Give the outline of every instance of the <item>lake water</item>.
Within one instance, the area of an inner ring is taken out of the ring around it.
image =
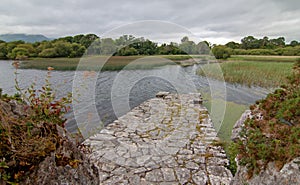
[[[68,130],[74,132],[78,129],[92,131],[97,123],[102,126],[98,120],[106,125],[127,112],[132,108],[149,99],[155,97],[156,92],[163,91],[186,93],[197,91],[207,94],[214,94],[213,97],[219,97],[238,104],[248,105],[252,104],[257,100],[265,97],[271,90],[257,87],[250,88],[245,86],[236,85],[224,83],[196,75],[196,70],[202,65],[197,65],[186,67],[182,67],[179,65],[168,65],[152,69],[139,70],[106,71],[97,73],[89,73],[82,71],[52,71],[50,81],[53,85],[53,89],[55,89],[58,97],[65,95],[69,92],[77,92],[74,87],[86,89],[86,91],[79,91],[84,94],[76,97],[76,103],[75,118],[74,111],[67,114],[68,121],[67,126]],[[12,94],[16,92],[15,87],[15,70],[12,65],[12,61],[0,61],[0,86],[3,90],[3,93]],[[47,72],[43,70],[25,69],[19,69],[17,77],[21,88],[28,88],[34,81],[39,88],[44,82]],[[91,107],[94,107],[98,115],[95,117],[89,115]],[[75,75],[80,76],[85,76],[83,83],[78,81],[78,79],[74,80]],[[96,82],[89,81],[89,75],[96,75]],[[77,83],[82,83],[80,87]],[[89,88],[89,86],[94,86],[94,88]]]

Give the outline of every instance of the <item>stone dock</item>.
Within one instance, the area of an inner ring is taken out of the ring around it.
[[[92,152],[89,157],[99,170],[101,184],[132,184],[134,185],[147,184],[171,185],[176,184],[197,184],[201,185],[210,184],[229,184],[232,179],[232,174],[226,167],[229,162],[222,147],[218,145],[218,141],[217,134],[209,117],[207,109],[202,104],[202,99],[200,94],[186,94],[182,95],[170,94],[166,92],[157,93],[157,97],[149,100],[136,107],[131,111],[117,120],[110,124],[95,135],[86,140],[85,143],[92,146]]]

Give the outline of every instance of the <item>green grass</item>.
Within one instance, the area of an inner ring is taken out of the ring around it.
[[[235,154],[232,154],[231,143],[232,143],[231,139],[232,129],[237,120],[239,119],[243,112],[247,109],[249,109],[247,105],[240,104],[233,102],[226,101],[222,99],[218,98],[213,99],[206,93],[201,92],[203,93],[201,93],[204,99],[204,103],[203,104],[208,110],[213,123],[215,128],[218,132],[218,137],[220,138],[220,142],[218,142],[218,145],[221,145],[224,149],[226,153],[230,160],[230,164],[228,167],[231,171],[234,175],[236,171],[235,156]],[[224,107],[224,105],[226,105],[225,114],[224,113],[222,107]],[[214,104],[215,110],[211,111],[212,105],[213,104]],[[221,118],[224,114],[224,118],[222,120]]]
[[[279,62],[296,62],[300,57],[300,56],[281,56],[257,55],[231,55],[231,57],[227,59],[229,60],[240,61],[262,61]]]
[[[193,58],[204,58],[207,56],[199,55],[195,55],[191,56],[187,55],[159,55],[157,56],[114,56],[110,57],[106,56],[91,56],[83,58],[33,58],[29,60],[22,61],[20,68],[25,69],[35,69],[46,70],[50,66],[57,70],[65,71],[68,70],[99,70],[99,66],[104,66],[100,69],[105,70],[120,70],[129,64],[135,62],[126,68],[129,69],[147,69],[160,66],[172,64],[180,64],[179,60],[180,61],[187,60]],[[81,61],[80,66],[78,66],[80,59]],[[163,60],[167,59],[171,61]]]
[[[248,106],[242,104],[238,104],[234,102],[225,101],[225,100],[217,98],[213,99],[210,98],[209,95],[202,93],[202,95],[204,99],[205,100],[203,104],[207,108],[209,112],[215,128],[218,130],[219,129],[218,135],[222,142],[226,142],[227,143],[231,141],[231,134],[233,126],[240,117],[245,110],[248,109]],[[226,104],[225,115],[222,108]],[[212,103],[216,109],[212,111],[211,109],[212,107]],[[221,119],[221,118],[224,113],[224,119]]]
[[[61,71],[70,70],[99,70],[102,65],[101,70],[122,70],[125,66],[138,59],[142,57],[138,56],[133,56],[123,57],[115,56],[108,58],[104,56],[92,56],[94,57],[78,58],[53,58],[49,59],[41,58],[36,58],[31,60],[23,61],[21,64],[21,68],[26,69],[35,69],[46,70],[50,66],[54,68],[54,70],[63,70]],[[154,60],[150,58],[149,59],[140,61],[129,67],[130,68],[138,68],[136,69],[145,68],[150,68],[165,65],[172,62],[168,62],[160,60]]]
[[[291,75],[293,63],[291,62],[270,62],[248,61],[228,61],[228,62],[209,64],[204,65],[198,72],[199,75],[205,76],[219,80],[223,80],[223,79],[227,82],[247,85],[248,86],[275,87],[277,87],[287,82],[286,76]],[[219,66],[222,70],[222,73],[220,73]]]
[[[300,61],[298,61],[293,68],[294,70],[287,83],[280,89],[278,89],[271,93],[264,99],[257,102],[250,107],[252,115],[260,115],[261,119],[256,119],[256,116],[251,119],[247,119],[244,124],[244,131],[240,132],[240,137],[232,146],[233,151],[238,154],[239,164],[247,167],[247,175],[250,179],[253,174],[257,174],[268,165],[269,162],[275,162],[275,169],[278,171],[287,163],[300,156],[300,144],[299,140],[300,136],[300,109],[299,111],[300,103]]]

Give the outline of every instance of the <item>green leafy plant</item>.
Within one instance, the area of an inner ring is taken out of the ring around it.
[[[36,89],[35,82],[28,88],[24,91],[20,88],[17,77],[17,70],[16,72],[15,87],[21,97],[21,100],[28,104],[29,108],[35,112],[32,115],[32,120],[47,120],[60,126],[64,127],[65,120],[63,117],[64,114],[69,111],[72,97],[72,93],[68,93],[66,97],[63,97],[59,99],[56,99],[55,93],[51,87],[50,79],[51,77],[51,71],[48,71],[47,75],[45,79],[45,83],[40,89]]]
[[[212,52],[214,55],[216,59],[226,59],[230,57],[230,49],[225,46],[218,45],[220,46],[216,46],[212,48]]]
[[[277,170],[281,169],[284,164],[300,156],[300,113],[299,109],[300,105],[300,61],[298,61],[294,67],[293,75],[289,77],[289,83],[285,85],[281,88],[270,94],[264,99],[256,103],[256,105],[251,106],[252,115],[260,115],[261,118],[254,117],[254,118],[245,120],[245,125],[242,132],[240,134],[241,139],[233,145],[234,149],[238,151],[238,157],[241,165],[245,165],[248,169],[248,177],[250,178],[254,173],[258,173],[263,169],[264,169],[269,162],[275,162]]]
[[[58,134],[57,126],[64,127],[66,120],[63,116],[69,109],[69,105],[71,102],[71,93],[66,97],[56,99],[55,94],[51,87],[49,80],[51,76],[51,72],[49,71],[46,78],[45,83],[40,89],[36,89],[35,84],[34,84],[24,91],[20,88],[17,77],[18,74],[16,70],[16,88],[18,92],[18,96],[13,96],[3,95],[0,100],[0,104],[5,105],[0,107],[0,184],[3,182],[10,184],[15,184],[25,179],[38,165],[42,161],[59,147],[61,146],[65,139]],[[23,111],[22,115],[13,114],[12,108],[6,108],[13,104]],[[69,159],[76,166],[78,163],[71,158]],[[19,66],[15,63],[16,68]]]

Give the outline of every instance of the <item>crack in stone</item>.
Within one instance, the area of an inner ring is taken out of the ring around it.
[[[101,176],[100,180],[101,184],[204,184],[220,184],[226,182],[230,182],[232,176],[230,172],[225,166],[227,158],[222,148],[214,148],[210,145],[212,141],[217,139],[216,134],[206,108],[201,105],[202,100],[200,93],[179,95],[167,93],[161,93],[159,98],[155,98],[147,101],[138,106],[122,117],[110,124],[97,134],[86,140],[85,143],[94,148],[89,158],[97,164]],[[210,170],[215,169],[221,172],[219,175],[211,175]],[[215,168],[208,168],[212,161],[216,161]]]

